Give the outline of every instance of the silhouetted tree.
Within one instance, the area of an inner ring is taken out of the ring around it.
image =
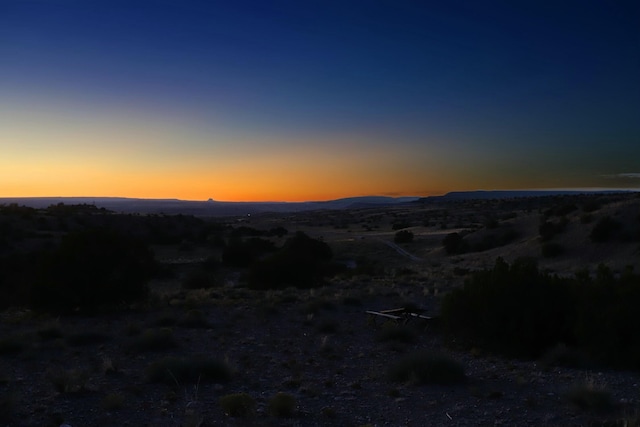
[[[57,312],[68,312],[73,310],[88,311],[100,308],[139,301],[147,296],[147,282],[153,272],[155,264],[152,254],[146,245],[131,237],[106,230],[98,229],[67,234],[62,240],[58,248],[43,255],[38,265],[31,293],[31,302],[37,308]]]
[[[406,230],[402,230],[395,233],[394,240],[397,243],[409,243],[413,241],[414,237],[414,236],[413,232]]]
[[[442,242],[444,247],[447,254],[460,254],[466,252],[468,246],[466,242],[464,241],[462,236],[458,233],[453,232],[446,235]]]
[[[590,234],[590,239],[594,242],[603,242],[608,240],[613,232],[617,230],[621,227],[620,223],[609,216],[605,216],[598,221],[593,228]]]
[[[272,241],[261,238],[255,237],[245,240],[233,236],[225,248],[222,255],[222,260],[223,264],[230,267],[243,268],[249,267],[251,264],[265,254],[275,250],[275,246]]]
[[[322,278],[331,271],[332,252],[330,247],[324,242],[310,237],[302,232],[297,232],[294,236],[288,239],[280,250],[253,264],[250,271],[249,280],[249,286],[253,289],[265,289],[292,286],[303,288],[313,287],[319,284]]]

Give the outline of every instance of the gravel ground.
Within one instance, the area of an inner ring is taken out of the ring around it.
[[[384,341],[380,332],[392,326],[374,320],[364,311],[393,308],[403,300],[397,290],[386,295],[362,294],[349,298],[343,289],[329,288],[315,293],[307,291],[258,294],[235,289],[231,296],[215,290],[174,298],[165,306],[131,312],[90,317],[38,318],[28,313],[6,312],[1,325],[0,360],[0,421],[7,426],[147,426],[363,426],[483,426],[487,425],[548,426],[624,425],[637,419],[640,402],[640,376],[636,373],[546,367],[532,361],[507,360],[475,351],[452,350],[450,345],[444,346],[436,325],[414,321],[400,329],[410,331],[408,337],[398,332]],[[420,350],[436,351],[462,364],[468,379],[460,384],[440,385],[390,381],[387,370],[405,355]],[[167,356],[189,357],[197,354],[225,362],[233,369],[230,381],[175,381],[166,384],[148,383],[145,373],[151,363]],[[255,410],[243,418],[226,415],[219,402],[222,396],[233,393],[246,393],[255,400]],[[591,384],[595,390],[604,390],[612,405],[599,409],[597,402],[578,407],[566,395],[579,384]],[[277,417],[268,411],[269,400],[280,391],[295,397],[295,411],[288,417]],[[136,345],[145,334],[167,328],[161,346]],[[427,313],[434,314],[436,302],[426,297],[422,301]]]

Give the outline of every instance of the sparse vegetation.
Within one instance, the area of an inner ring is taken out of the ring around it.
[[[446,252],[451,255],[454,254],[460,254],[464,253],[468,251],[468,244],[459,233],[455,232],[446,235],[442,242]]]
[[[108,341],[112,338],[110,335],[100,332],[86,330],[88,331],[80,331],[69,334],[64,340],[71,346],[86,346],[100,344],[104,343]]]
[[[245,268],[249,267],[262,256],[268,253],[275,251],[275,246],[273,242],[269,240],[257,237],[252,237],[243,241],[238,235],[234,235],[225,248],[222,255],[222,261],[224,265],[241,268]]]
[[[110,393],[103,398],[101,403],[101,407],[107,411],[111,411],[120,409],[124,407],[125,399],[124,395],[119,393]]]
[[[183,358],[175,357],[167,357],[151,363],[147,368],[145,372],[145,377],[147,381],[152,383],[159,382],[171,385],[180,385],[184,383],[211,382],[219,382],[223,383],[229,381],[232,376],[232,371],[228,363],[221,360],[204,356],[192,356]]]
[[[544,242],[551,240],[555,235],[562,233],[565,229],[568,223],[567,217],[563,217],[557,222],[553,222],[548,220],[544,220],[539,227],[539,233],[542,240]]]
[[[599,412],[607,412],[612,410],[614,406],[613,398],[611,392],[603,385],[598,383],[591,378],[581,383],[574,385],[566,394],[566,399],[572,404],[584,410]]]
[[[166,328],[148,329],[131,339],[127,347],[131,352],[154,352],[163,351],[177,347],[177,342],[174,336],[173,329],[164,327]]]
[[[609,216],[605,216],[600,219],[594,226],[590,234],[590,237],[593,242],[600,243],[609,240],[612,234],[621,227],[620,223],[614,219]]]
[[[564,251],[564,247],[560,243],[552,242],[546,242],[542,244],[541,249],[542,256],[546,258],[553,258],[562,255]]]
[[[210,272],[203,269],[204,270],[197,270],[190,273],[185,279],[182,284],[183,289],[205,289],[210,288],[216,286],[215,276]]]
[[[270,415],[281,418],[286,418],[291,417],[294,413],[296,409],[297,405],[297,400],[293,395],[283,392],[279,392],[273,396],[269,399],[268,406],[268,411]]]
[[[310,237],[304,233],[299,232],[286,241],[283,247],[275,253],[253,264],[249,276],[249,286],[253,289],[261,289],[284,288],[290,286],[301,288],[309,288],[319,286],[322,282],[322,278],[331,271],[332,250],[326,243]]]
[[[89,372],[85,369],[76,368],[72,369],[52,368],[47,373],[47,377],[55,389],[60,393],[77,393],[86,390],[87,383],[89,379]]]
[[[563,343],[559,343],[545,352],[539,361],[545,366],[550,367],[554,366],[578,368],[585,368],[591,365],[586,355],[582,352],[574,348],[572,348]]]
[[[254,416],[256,412],[256,404],[255,399],[246,393],[235,393],[223,396],[219,399],[219,403],[225,414],[234,417],[247,417]]]
[[[386,342],[392,341],[394,342],[411,343],[415,342],[417,338],[417,335],[414,329],[407,325],[398,325],[390,323],[385,323],[376,336],[379,341]]]
[[[414,238],[414,233],[408,230],[401,230],[397,232],[396,231],[394,238],[394,242],[399,244],[408,243],[412,242]]]
[[[14,336],[8,336],[0,339],[0,355],[9,355],[19,353],[23,351],[27,346],[27,342],[25,336],[12,335]]]
[[[16,393],[6,390],[2,390],[0,393],[0,422],[6,423],[10,426],[9,422],[16,414],[19,399]]]
[[[398,382],[409,382],[417,384],[458,384],[466,382],[466,376],[462,365],[447,355],[430,351],[423,350],[407,354],[391,364],[388,373],[390,380]]]

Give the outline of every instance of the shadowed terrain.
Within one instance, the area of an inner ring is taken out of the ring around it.
[[[609,349],[626,349],[626,355],[639,351],[632,331],[625,337],[618,325],[633,321],[625,305],[610,297],[622,289],[631,306],[635,303],[640,253],[640,199],[634,194],[595,194],[449,201],[421,200],[399,205],[217,218],[213,219],[183,215],[123,215],[89,205],[54,205],[39,209],[13,205],[0,206],[0,282],[3,308],[0,326],[0,419],[6,425],[152,425],[180,426],[239,425],[636,425],[640,399],[638,367],[625,358],[611,359]],[[595,321],[579,334],[569,319],[579,318],[578,314],[550,319],[535,306],[535,299],[562,301],[582,296],[587,300],[562,306],[554,313],[570,313],[570,306],[589,307]],[[400,308],[432,318],[393,318],[366,314]],[[518,352],[515,344],[537,335],[535,351]],[[455,308],[462,300],[471,305],[464,319]],[[482,323],[471,314],[495,315],[495,323]],[[543,327],[568,329],[557,337]]]

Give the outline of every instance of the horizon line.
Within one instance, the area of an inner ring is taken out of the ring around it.
[[[116,196],[64,196],[60,195],[50,196],[0,196],[0,200],[7,199],[115,199],[157,201],[190,202],[194,202],[205,203],[209,202],[220,203],[262,203],[266,204],[273,203],[291,204],[298,203],[315,203],[328,202],[347,199],[362,198],[385,198],[394,199],[413,198],[418,199],[432,197],[438,197],[453,193],[494,192],[546,192],[550,191],[563,192],[640,192],[640,188],[584,187],[574,187],[572,188],[531,188],[509,189],[486,189],[464,190],[455,190],[427,195],[384,195],[376,194],[348,196],[325,199],[310,199],[298,201],[276,200],[218,200],[213,198],[203,199],[182,199],[174,197],[160,197],[156,198],[150,197]]]

